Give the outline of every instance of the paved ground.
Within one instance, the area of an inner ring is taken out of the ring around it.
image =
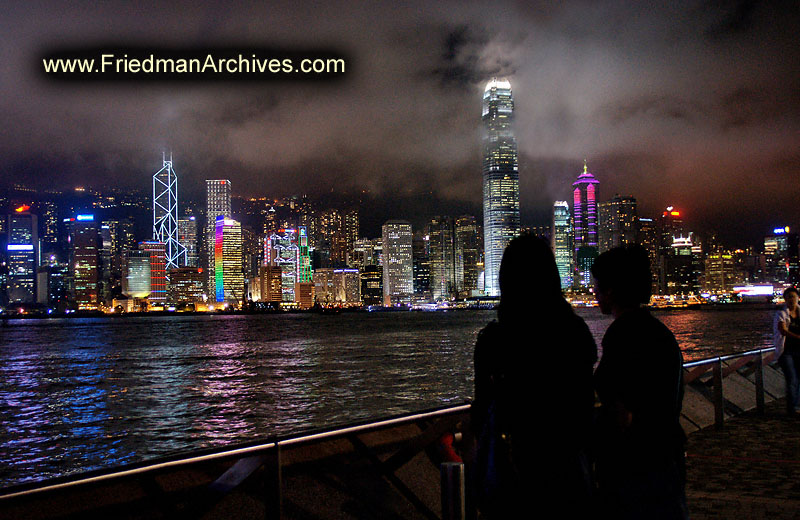
[[[767,519],[800,518],[800,418],[790,418],[783,413],[784,401],[780,400],[767,404],[765,417],[749,412],[728,420],[721,431],[712,427],[690,434],[687,448],[687,491],[691,518],[696,520],[711,519]]]

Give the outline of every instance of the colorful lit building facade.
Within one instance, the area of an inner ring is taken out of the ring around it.
[[[584,162],[584,170],[573,184],[573,242],[575,275],[573,280],[575,289],[587,290],[592,284],[590,269],[598,255],[598,213],[597,202],[599,182],[588,170],[588,166]]]
[[[270,234],[264,238],[263,271],[266,280],[273,280],[278,272],[281,280],[281,297],[279,301],[300,303],[301,298],[304,307],[308,302],[309,287],[313,286],[313,277],[310,253],[309,239],[306,226],[299,226],[298,229],[281,229],[277,232]],[[270,295],[266,301],[275,301],[273,283],[269,281],[266,286],[266,294]],[[265,294],[262,289],[262,299]]]
[[[215,264],[216,258],[216,230],[218,217],[231,218],[232,214],[231,205],[232,188],[230,180],[224,179],[206,180],[206,225],[204,241],[205,245],[204,252],[207,266],[208,282],[207,289],[210,301],[214,301],[216,297],[216,268]]]
[[[237,305],[243,301],[244,295],[244,278],[242,260],[242,234],[241,225],[238,221],[219,215],[216,219],[214,250],[214,294],[216,303],[228,303]]]
[[[139,249],[149,254],[150,260],[150,293],[148,297],[148,301],[150,305],[163,305],[167,299],[167,276],[166,278],[167,252],[166,245],[162,242],[151,241],[139,242]]]

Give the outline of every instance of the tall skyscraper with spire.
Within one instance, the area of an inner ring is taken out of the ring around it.
[[[498,277],[500,264],[505,246],[520,233],[519,186],[517,143],[512,130],[513,112],[514,107],[510,82],[505,79],[492,78],[485,87],[482,104],[483,138],[483,188],[484,250],[485,264],[484,284],[486,295],[497,297],[500,293]]]
[[[153,175],[153,240],[165,244],[166,260],[166,270],[187,265],[186,258],[186,248],[179,242],[178,219],[178,205],[177,176],[173,168],[172,154],[168,161],[164,155],[162,159],[162,168]]]
[[[599,182],[588,170],[588,166],[584,160],[584,170],[573,184],[573,196],[574,248],[574,264],[576,271],[574,281],[576,288],[588,288],[591,284],[591,276],[590,269],[595,259],[598,255],[598,221],[597,190]]]

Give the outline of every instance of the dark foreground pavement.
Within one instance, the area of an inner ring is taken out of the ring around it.
[[[800,418],[785,416],[783,399],[767,404],[765,416],[761,416],[752,411],[727,420],[721,430],[711,427],[692,433],[689,437],[687,448],[687,493],[691,518],[696,520],[711,519],[779,519],[800,518]]]

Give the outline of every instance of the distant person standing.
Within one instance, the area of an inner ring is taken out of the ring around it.
[[[796,288],[787,288],[783,294],[786,305],[776,313],[774,324],[776,355],[783,372],[786,384],[786,406],[787,414],[794,415],[798,413],[800,405],[800,307],[798,303],[800,294]]]
[[[592,484],[588,456],[594,401],[592,374],[597,355],[595,342],[587,326],[562,295],[559,274],[551,248],[546,241],[526,234],[511,241],[504,252],[499,271],[500,302],[497,321],[492,321],[479,333],[474,355],[475,387],[471,426],[477,441],[477,456],[472,470],[477,505],[483,518],[517,518],[524,517],[561,518],[582,518],[590,515]]]
[[[684,447],[686,438],[679,421],[683,398],[682,355],[674,335],[642,305],[649,303],[651,292],[651,278],[647,253],[640,247],[610,249],[598,257],[591,270],[595,280],[596,297],[603,313],[613,315],[615,320],[608,328],[602,341],[603,353],[595,374],[595,388],[602,406],[597,424],[596,477],[598,488],[598,504],[604,518],[635,519],[678,519],[689,518],[685,495],[685,470]]]

